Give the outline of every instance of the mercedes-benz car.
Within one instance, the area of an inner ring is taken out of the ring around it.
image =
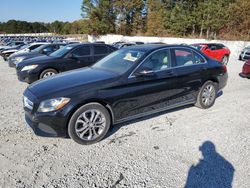
[[[197,50],[188,46],[176,45],[139,45],[118,50],[107,56],[90,67],[75,70],[56,75],[47,79],[41,80],[30,85],[25,91],[23,97],[26,123],[33,129],[35,134],[48,137],[69,137],[78,143],[83,144],[92,144],[97,142],[104,138],[108,131],[111,125],[113,125],[181,106],[193,104],[201,108],[206,109],[213,106],[218,92],[222,90],[226,85],[228,77],[226,66],[206,56]]]

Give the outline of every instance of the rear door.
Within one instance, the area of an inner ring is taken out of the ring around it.
[[[182,88],[182,92],[178,94],[182,101],[195,101],[196,99],[197,93],[199,90],[202,84],[208,75],[207,70],[207,64],[206,60],[202,55],[197,52],[187,48],[183,47],[179,48],[172,48],[171,51],[174,62],[173,66],[176,71],[179,88]]]

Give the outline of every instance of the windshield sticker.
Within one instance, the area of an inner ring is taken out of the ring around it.
[[[137,57],[133,57],[131,53],[127,53],[125,57],[122,59],[134,62],[138,59]]]

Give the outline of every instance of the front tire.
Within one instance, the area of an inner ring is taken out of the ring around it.
[[[58,73],[55,69],[47,69],[43,71],[42,72],[39,77],[39,79],[43,79],[54,75]]]
[[[199,92],[197,99],[197,101],[195,105],[196,106],[203,109],[207,109],[213,106],[215,102],[217,95],[217,90],[218,92],[217,85],[217,84],[211,81],[207,81],[202,87]]]
[[[79,108],[72,116],[69,122],[68,127],[68,133],[70,137],[71,138],[76,142],[83,145],[87,145],[96,143],[103,139],[107,133],[110,127],[111,122],[111,118],[109,113],[107,109],[105,107],[98,103],[89,103]]]

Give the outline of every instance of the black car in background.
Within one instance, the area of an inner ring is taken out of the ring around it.
[[[44,136],[51,136],[64,137],[69,135],[75,142],[82,144],[91,144],[100,141],[107,133],[111,125],[170,109],[189,104],[194,104],[199,107],[204,109],[209,108],[214,104],[218,92],[226,85],[228,77],[226,67],[215,60],[211,59],[195,49],[188,46],[174,45],[140,45],[121,49],[109,55],[90,67],[67,72],[36,82],[28,87],[24,93],[24,102],[25,118],[27,123],[37,135]]]
[[[26,52],[14,54],[8,59],[9,66],[12,67],[16,67],[16,64],[28,59],[35,57],[37,57],[45,55],[49,55],[59,49],[65,46],[67,44],[63,43],[55,43],[51,44],[45,44],[40,46],[29,52]]]
[[[18,79],[27,83],[31,83],[40,79],[49,77],[55,74],[62,72],[84,67],[90,66],[107,55],[116,50],[116,48],[105,44],[89,43],[84,43],[80,44],[74,44],[68,45],[54,52],[48,56],[41,56],[32,58],[18,63],[16,67],[17,71]]]

